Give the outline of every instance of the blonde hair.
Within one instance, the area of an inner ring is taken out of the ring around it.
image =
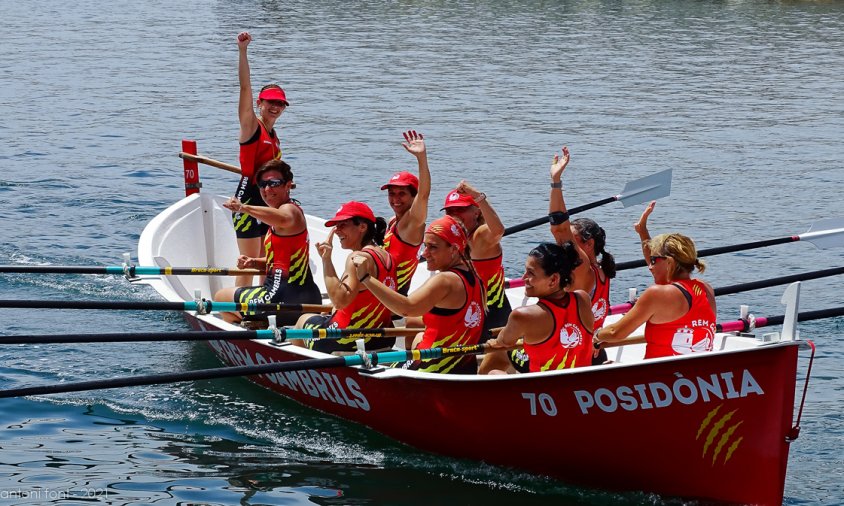
[[[675,278],[678,272],[681,271],[691,273],[696,267],[699,272],[703,273],[706,266],[704,262],[698,259],[696,247],[694,241],[690,238],[678,233],[672,233],[670,234],[661,234],[651,239],[648,245],[653,256],[663,256],[672,258],[674,261],[674,266],[669,274],[671,278]]]

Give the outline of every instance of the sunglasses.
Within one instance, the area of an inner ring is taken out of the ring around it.
[[[650,258],[650,265],[655,265],[657,260],[660,259],[665,259],[668,257],[664,256],[651,255]]]
[[[257,184],[259,188],[264,189],[269,187],[272,188],[279,187],[287,183],[287,181],[280,179],[270,179],[264,180],[258,182]]]

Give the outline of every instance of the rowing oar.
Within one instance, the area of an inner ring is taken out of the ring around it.
[[[103,309],[126,310],[155,310],[188,311],[196,312],[203,314],[214,311],[225,312],[252,312],[256,311],[277,312],[285,311],[322,312],[334,310],[332,305],[303,304],[244,303],[204,300],[196,301],[170,302],[116,301],[74,301],[52,300],[0,300],[0,308],[35,308],[58,309]]]
[[[802,281],[816,279],[835,275],[844,274],[844,267],[834,268],[803,273],[750,282],[714,288],[714,292],[716,296],[722,296],[792,283],[798,281]],[[623,304],[613,305],[610,309],[609,314],[620,314],[626,312],[632,307],[632,303],[628,302]]]
[[[742,319],[716,324],[716,332],[747,332],[756,328],[782,324],[785,318],[785,314],[771,317],[754,317],[753,321]],[[844,316],[844,307],[837,307],[820,310],[801,312],[797,314],[797,321],[801,322],[833,317]],[[645,343],[646,341],[645,336],[641,335],[637,335],[614,342],[605,342],[600,345],[605,348]]]
[[[567,214],[572,215],[610,203],[620,201],[624,207],[628,207],[664,197],[670,194],[672,174],[672,168],[630,182],[626,185],[620,194],[580,206],[568,209]],[[505,236],[550,222],[548,215],[507,228],[504,233]]]
[[[765,247],[775,245],[800,241],[810,242],[820,249],[824,249],[844,246],[844,218],[830,218],[817,221],[811,225],[808,231],[802,234],[720,247],[698,250],[698,257],[710,256]],[[646,266],[646,261],[638,260],[618,263],[615,270],[623,270]]]
[[[263,271],[256,269],[245,269],[210,267],[174,267],[140,266],[129,265],[125,266],[57,266],[9,265],[0,265],[0,273],[60,274],[108,274],[125,275],[132,277],[143,275],[202,275],[233,276],[247,274],[262,274]]]
[[[69,334],[35,335],[0,336],[0,344],[57,344],[90,343],[147,342],[237,340],[270,339],[280,343],[290,339],[315,340],[347,338],[364,339],[387,337],[411,336],[424,331],[423,328],[396,327],[392,328],[352,329],[288,329],[284,328],[261,330],[227,331],[206,331],[127,333]]]
[[[180,152],[179,155],[180,158],[215,167],[240,175],[242,170],[239,167],[223,162],[200,155],[196,155],[185,152]]]
[[[384,363],[403,362],[409,360],[426,360],[452,356],[457,356],[483,353],[486,349],[486,344],[417,350],[392,351],[373,353],[364,353],[353,355],[254,365],[206,369],[180,373],[169,373],[78,382],[0,390],[0,398],[73,392],[147,385],[173,383],[231,377],[279,373],[289,371],[312,370],[364,365],[373,366]]]
[[[188,160],[218,168],[240,175],[243,173],[240,168],[236,166],[200,155],[196,155],[182,151],[178,154],[180,158]],[[295,182],[291,187],[296,188]]]

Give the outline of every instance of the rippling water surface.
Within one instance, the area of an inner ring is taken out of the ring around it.
[[[671,198],[661,200],[652,219],[652,231],[682,230],[705,247],[800,234],[818,219],[843,215],[844,5],[840,2],[665,1],[598,2],[269,2],[93,2],[4,2],[0,29],[0,207],[0,264],[119,265],[123,251],[134,251],[143,226],[183,194],[178,153],[182,137],[196,139],[203,154],[231,163],[236,161],[236,32],[250,29],[253,83],[281,82],[293,103],[279,122],[285,156],[294,167],[304,208],[324,217],[350,196],[371,202],[380,215],[390,210],[379,187],[392,172],[414,166],[400,145],[402,129],[425,132],[434,181],[434,205],[463,177],[485,191],[507,225],[542,216],[547,210],[547,166],[553,151],[566,143],[574,155],[565,183],[568,202],[574,206],[618,194],[626,182],[666,168],[675,169]],[[390,504],[551,502],[568,504],[659,503],[665,499],[637,494],[618,495],[579,489],[511,471],[418,453],[366,429],[313,412],[238,379],[0,401],[0,502],[23,504],[95,500],[117,504]],[[844,441],[842,319],[801,324],[802,335],[815,339],[819,348],[800,439],[792,445],[786,489],[787,504],[844,502],[841,448]],[[219,362],[199,344],[145,344],[0,347],[0,388],[213,366]],[[188,328],[179,315],[129,312],[91,313],[0,309],[0,333],[8,335],[122,330],[173,331]],[[843,265],[844,250],[820,250],[798,243],[711,258],[705,278],[717,286]],[[0,298],[45,299],[156,300],[153,292],[107,276],[0,276]],[[637,242],[631,226],[642,210],[615,204],[589,212],[608,231],[609,249],[620,260],[637,259]],[[778,288],[719,298],[721,320],[732,319],[744,302],[758,314],[780,314]],[[802,309],[820,309],[844,304],[840,277],[804,283]],[[526,251],[549,234],[542,227],[504,239],[507,275],[517,276]],[[203,191],[229,194],[236,184],[231,174],[202,166]],[[613,287],[613,300],[623,300],[627,287],[645,288],[649,275],[643,270],[622,272]],[[494,444],[515,444],[521,431],[515,426]]]

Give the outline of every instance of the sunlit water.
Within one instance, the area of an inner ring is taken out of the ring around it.
[[[547,213],[547,167],[554,150],[568,144],[574,158],[564,180],[570,206],[619,194],[626,182],[668,168],[674,169],[672,195],[658,203],[651,231],[681,230],[707,247],[800,234],[818,219],[843,215],[844,49],[841,2],[399,2],[386,4],[359,2],[180,2],[41,3],[4,1],[0,18],[0,207],[0,264],[119,265],[122,252],[135,250],[141,229],[155,214],[182,196],[180,139],[195,138],[203,154],[232,163],[236,162],[236,32],[249,28],[255,40],[250,48],[254,87],[273,80],[283,84],[293,105],[280,120],[283,149],[296,174],[299,198],[309,213],[326,217],[349,197],[370,202],[380,215],[389,210],[380,186],[396,170],[414,168],[413,160],[400,146],[402,130],[412,128],[425,133],[434,181],[432,209],[462,177],[484,190],[507,226]],[[638,494],[616,495],[568,487],[554,481],[472,463],[423,454],[356,425],[322,415],[238,379],[0,401],[0,503],[40,503],[96,500],[118,504],[336,504],[525,503],[659,503],[664,499]],[[801,331],[819,347],[799,440],[792,445],[786,489],[787,504],[842,503],[843,373],[841,348],[844,323],[839,319],[802,324]],[[0,388],[217,366],[216,358],[200,344],[146,344],[0,347]],[[57,332],[172,331],[188,328],[177,313],[34,311],[0,309],[0,333],[9,335]],[[705,277],[714,287],[843,265],[844,249],[818,251],[809,244],[797,243],[711,258]],[[108,276],[0,276],[0,298],[45,299],[156,300],[151,291]],[[638,258],[638,243],[631,226],[642,210],[613,204],[589,212],[607,231],[610,249],[620,261]],[[734,319],[742,303],[761,315],[781,314],[778,287],[719,298],[719,320]],[[834,307],[843,304],[840,277],[803,283],[802,310]],[[504,239],[507,274],[517,276],[527,250],[550,235],[542,226]],[[202,166],[203,191],[229,194],[236,184],[231,174]],[[613,287],[613,300],[624,301],[628,287],[647,287],[647,271],[622,271]],[[511,444],[521,432],[515,427],[499,444]]]

